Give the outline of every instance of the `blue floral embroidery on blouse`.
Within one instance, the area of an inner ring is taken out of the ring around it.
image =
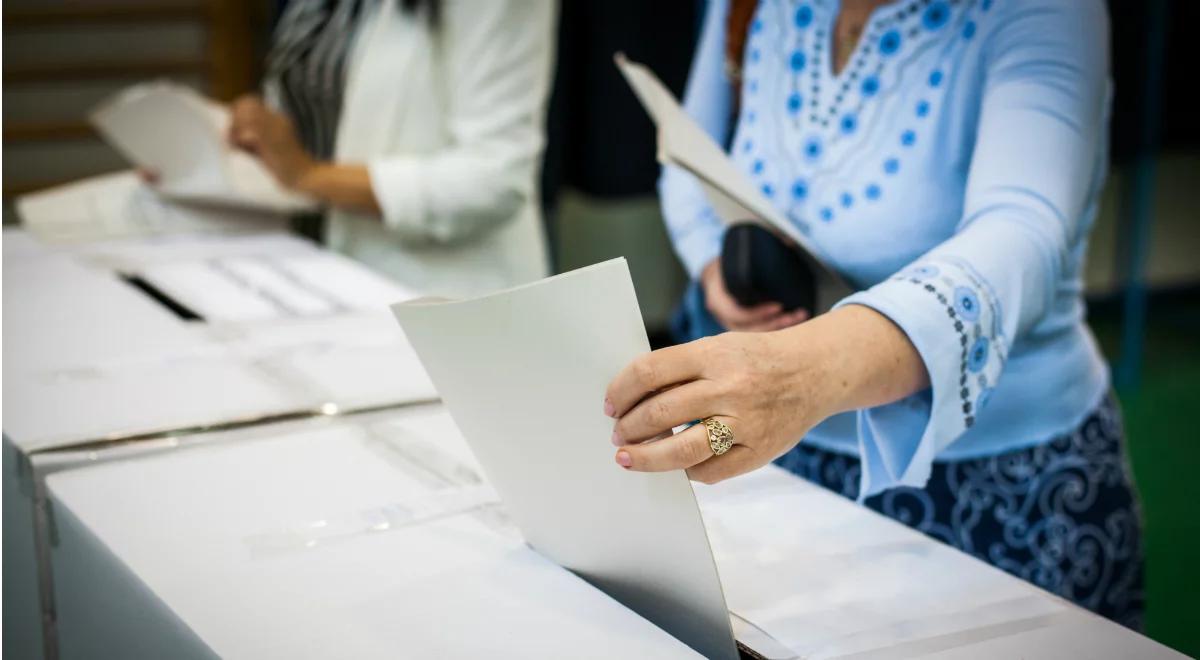
[[[803,51],[797,50],[792,53],[790,60],[790,68],[795,72],[799,73],[805,68],[806,62],[806,57]]]
[[[957,395],[964,428],[971,428],[975,423],[981,399],[981,392],[992,387],[991,371],[1001,369],[1006,358],[1002,332],[1000,328],[1000,308],[992,292],[978,278],[967,265],[951,261],[941,268],[928,262],[913,265],[892,278],[893,281],[905,282],[918,286],[942,305],[957,340],[955,348],[960,352],[959,376],[957,384]],[[985,306],[990,313],[989,317],[984,317]],[[995,362],[996,366],[989,368],[990,362]]]
[[[972,322],[978,320],[980,311],[978,298],[972,289],[965,286],[958,286],[954,292],[954,307],[961,317]]]
[[[802,98],[799,93],[794,92],[787,98],[787,109],[789,113],[796,113],[802,108]]]
[[[895,54],[900,48],[902,41],[899,31],[895,30],[890,30],[882,36],[879,42],[879,51],[881,55],[888,56]]]
[[[968,367],[972,373],[976,373],[983,369],[987,362],[989,350],[989,343],[987,337],[979,337],[972,346],[969,353],[968,362]]]
[[[823,150],[822,144],[819,138],[814,136],[808,139],[805,144],[804,149],[805,155],[811,160],[816,160],[820,158]]]
[[[803,5],[797,9],[795,16],[795,23],[797,27],[802,29],[807,27],[811,24],[813,17],[813,12],[811,7],[807,5]]]
[[[977,398],[975,406],[977,412],[984,408],[991,397],[993,390],[994,389],[989,387],[982,390]]]
[[[880,85],[879,79],[875,76],[872,75],[867,77],[862,81],[860,89],[861,93],[864,97],[870,97],[874,95],[879,91]]]
[[[947,3],[943,1],[932,3],[925,11],[922,18],[922,22],[925,28],[932,31],[939,29],[945,25],[951,15]]]

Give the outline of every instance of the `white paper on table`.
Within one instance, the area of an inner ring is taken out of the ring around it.
[[[205,99],[186,87],[163,81],[141,84],[125,89],[100,105],[90,115],[91,122],[109,142],[136,165],[156,172],[160,178],[159,191],[169,198],[205,204],[262,209],[284,212],[314,208],[313,201],[283,189],[257,159],[228,145],[226,135],[230,119],[227,108]]]
[[[612,421],[601,412],[606,385],[627,362],[650,349],[625,260],[616,259],[521,287],[463,302],[416,301],[394,305],[393,311],[462,432],[530,545],[710,658],[738,658],[719,578],[690,482],[682,471],[663,473],[625,472],[613,462]]]
[[[727,225],[748,222],[756,222],[800,246],[800,253],[817,279],[817,311],[821,313],[852,292],[853,288],[821,258],[820,252],[753,184],[737,167],[718,144],[683,110],[671,93],[648,68],[617,53],[615,60],[619,69],[658,129],[657,158],[662,164],[680,167],[697,178],[717,216]]]
[[[160,196],[131,170],[89,178],[22,196],[16,200],[16,209],[23,225],[41,240],[51,242],[91,241],[100,239],[180,233],[226,233],[280,229],[285,227],[286,218],[279,214],[245,209],[207,207],[171,201]]]

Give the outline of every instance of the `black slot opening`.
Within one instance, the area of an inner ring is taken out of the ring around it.
[[[174,299],[158,288],[138,275],[123,274],[119,277],[140,291],[184,321],[198,321],[203,322],[205,319],[185,305]]]

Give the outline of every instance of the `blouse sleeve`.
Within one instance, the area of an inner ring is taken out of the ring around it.
[[[708,203],[701,185],[691,174],[672,166],[665,166],[659,182],[659,188],[664,218],[676,252],[690,276],[694,279],[698,277],[704,266],[719,255],[724,227]],[[728,0],[709,0],[697,52],[693,60],[683,103],[684,110],[719,144],[724,141],[729,121],[731,97],[730,82],[724,73],[725,23]]]
[[[1099,0],[1068,2],[1048,0],[1016,6],[983,47],[985,82],[978,130],[968,175],[963,215],[954,235],[893,277],[840,303],[866,305],[889,317],[909,336],[928,370],[932,388],[898,402],[858,412],[858,432],[863,471],[860,499],[898,485],[921,487],[928,481],[934,456],[968,430],[1003,371],[1010,346],[1045,315],[1059,293],[1072,285],[1071,251],[1087,227],[1082,218],[1098,166],[1105,167],[1103,138],[1109,97],[1107,13]]]
[[[437,46],[445,49],[443,69],[450,145],[431,154],[382,156],[367,163],[369,175],[386,224],[398,232],[440,242],[452,241],[509,220],[536,194],[535,179],[544,140],[541,129],[551,74],[555,1],[551,0],[498,0],[486,2],[444,2]]]

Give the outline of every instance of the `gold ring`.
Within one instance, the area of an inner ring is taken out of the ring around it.
[[[707,431],[709,446],[715,456],[719,456],[727,452],[734,445],[734,438],[732,430],[728,425],[711,417],[703,419]]]

